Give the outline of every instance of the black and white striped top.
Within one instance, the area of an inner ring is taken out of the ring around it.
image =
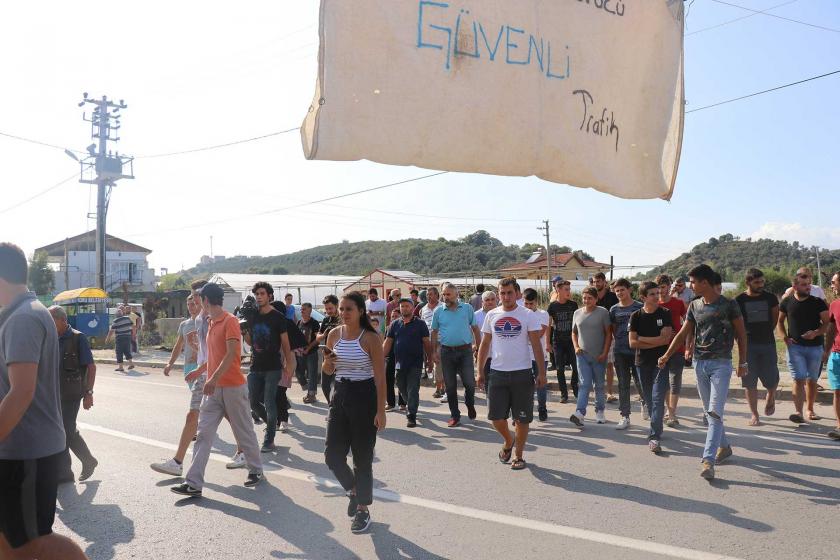
[[[117,337],[121,337],[126,336],[130,337],[132,333],[133,322],[129,316],[125,315],[119,317],[115,319],[111,325],[111,327]]]
[[[340,336],[333,349],[336,359],[335,376],[337,380],[361,381],[373,378],[373,371],[372,364],[369,354],[361,347],[360,340],[365,333],[364,329],[358,338],[350,340],[342,338],[345,330],[342,325]]]

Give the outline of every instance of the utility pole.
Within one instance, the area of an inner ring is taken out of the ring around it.
[[[83,119],[91,124],[91,138],[97,141],[87,147],[88,157],[80,161],[72,152],[66,151],[70,156],[79,161],[81,168],[80,183],[97,184],[96,237],[96,268],[97,284],[99,288],[107,291],[106,278],[107,269],[106,262],[107,249],[106,244],[106,222],[111,190],[119,179],[133,179],[133,157],[113,153],[107,150],[107,141],[119,142],[120,117],[119,111],[128,107],[122,99],[115,103],[104,96],[99,99],[88,98],[88,93],[83,93],[83,100],[78,104],[79,108],[91,103],[94,107],[90,117],[83,113]]]
[[[549,224],[549,220],[543,220],[544,226],[536,228],[539,230],[544,231],[544,235],[546,240],[546,253],[547,275],[547,282],[549,293],[552,287],[551,284],[551,267],[552,257],[551,252]]]
[[[821,270],[820,257],[819,253],[820,249],[817,245],[814,248],[816,254],[817,274],[817,286],[821,286],[822,282]]]
[[[610,258],[610,281],[614,280],[613,279],[614,263],[614,256],[611,255]]]

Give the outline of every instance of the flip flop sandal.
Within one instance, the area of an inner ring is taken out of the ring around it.
[[[797,413],[789,415],[789,421],[799,424],[807,423],[806,422],[805,420],[800,414]]]
[[[774,415],[775,411],[775,403],[774,405],[765,407],[765,414],[766,416],[770,416]]]
[[[511,464],[511,469],[514,470],[521,470],[525,469],[527,465],[524,459],[520,458],[516,458]]]
[[[500,462],[505,463],[510,462],[513,449],[513,445],[509,448],[502,448],[498,455]]]
[[[808,415],[808,419],[812,421],[817,421],[822,419],[823,418],[815,413]]]
[[[748,424],[750,426],[761,426],[762,424],[760,420],[753,420],[751,419]]]

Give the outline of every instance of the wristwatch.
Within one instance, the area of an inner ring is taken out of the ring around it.
[[[93,396],[94,393],[92,389],[90,389],[85,392],[85,396]]]

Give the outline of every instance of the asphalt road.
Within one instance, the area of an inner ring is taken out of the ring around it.
[[[101,464],[89,482],[61,486],[56,531],[74,537],[93,559],[128,558],[154,559],[371,558],[485,559],[496,558],[651,558],[837,559],[840,515],[840,444],[825,437],[833,418],[797,428],[786,420],[792,404],[780,402],[775,417],[756,429],[749,427],[745,402],[734,400],[727,405],[727,421],[735,453],[711,484],[699,477],[699,458],[705,436],[696,399],[681,402],[682,429],[665,431],[661,457],[647,451],[645,426],[635,405],[631,430],[616,432],[617,408],[608,404],[606,425],[587,424],[581,432],[567,421],[573,405],[560,405],[552,393],[547,423],[535,423],[526,452],[529,468],[516,473],[495,458],[501,441],[486,420],[483,394],[479,399],[479,419],[454,429],[447,428],[448,408],[431,399],[431,389],[422,389],[418,429],[409,430],[401,413],[388,413],[389,426],[377,439],[372,530],[364,536],[350,533],[344,495],[323,462],[326,406],[300,404],[301,389],[293,388],[292,431],[277,436],[278,451],[265,455],[267,481],[253,490],[242,487],[246,471],[225,469],[223,463],[234,451],[232,435],[224,422],[209,465],[203,499],[179,498],[168,489],[179,481],[151,471],[149,463],[171,457],[188,404],[188,392],[179,376],[165,378],[157,368],[119,375],[111,366],[99,366],[94,409],[80,413],[81,430]],[[818,413],[832,418],[830,405],[818,405]]]

